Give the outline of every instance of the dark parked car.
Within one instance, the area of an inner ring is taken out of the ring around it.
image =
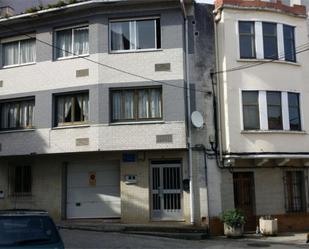
[[[2,210],[0,213],[0,249],[6,248],[13,249],[29,248],[34,249],[64,249],[64,246],[57,229],[53,221],[50,217],[46,211],[32,210]]]

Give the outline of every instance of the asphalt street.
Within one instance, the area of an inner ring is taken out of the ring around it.
[[[199,241],[193,241],[177,239],[172,239],[152,236],[134,235],[130,234],[110,233],[85,231],[71,230],[60,230],[64,242],[67,249],[145,249],[199,249],[244,248],[275,248],[282,249],[305,248],[309,248],[309,245],[303,244],[280,243],[280,241],[275,243],[264,241],[250,241],[243,239],[236,239],[238,240],[220,238],[216,238]]]

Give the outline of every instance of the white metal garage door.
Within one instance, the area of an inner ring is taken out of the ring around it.
[[[69,164],[67,178],[67,218],[113,218],[120,217],[120,167],[118,161],[109,161],[92,163],[86,162],[88,163],[79,163]]]

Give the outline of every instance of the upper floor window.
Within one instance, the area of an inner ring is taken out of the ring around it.
[[[55,125],[58,126],[71,125],[87,123],[89,119],[89,96],[88,92],[86,93],[80,93],[64,95],[56,96],[56,120]]]
[[[277,24],[273,23],[263,23],[263,40],[264,54],[264,58],[267,59],[278,59],[278,50],[277,31]]]
[[[240,21],[239,24],[239,36],[240,44],[240,57],[243,58],[256,58],[255,47],[255,33],[254,22],[242,21]]]
[[[112,90],[111,94],[112,104],[112,122],[123,121],[130,121],[149,120],[153,120],[162,119],[162,88],[145,88],[143,89],[128,89]]]
[[[289,117],[290,129],[293,130],[301,130],[300,110],[299,98],[299,94],[297,93],[288,93],[288,97],[289,113]]]
[[[247,130],[256,130],[260,129],[259,116],[259,108],[258,95],[258,91],[243,91],[242,94],[243,107],[243,111],[244,129]]]
[[[9,66],[26,64],[35,62],[36,58],[36,56],[35,39],[23,39],[25,40],[20,40],[16,41],[8,42],[2,44],[3,48],[3,66]]]
[[[55,50],[56,54],[55,55],[57,59],[61,58],[78,56],[82,55],[86,55],[89,54],[89,30],[88,26],[84,26],[80,27],[70,28],[60,30],[56,30],[55,34],[56,36],[56,46]]]
[[[34,122],[34,109],[35,103],[34,99],[27,99],[25,100],[4,102],[0,103],[0,118],[1,116],[0,128],[1,130],[22,129],[33,128]]]
[[[267,92],[267,104],[268,124],[268,128],[271,130],[282,130],[283,128],[282,119],[282,115],[281,96],[281,92],[273,92],[269,91],[271,92]]]
[[[160,18],[154,18],[150,19],[124,20],[110,22],[110,51],[123,51],[138,50],[157,49],[161,48],[161,41],[160,22]]]
[[[284,39],[285,59],[288,61],[296,62],[296,58],[295,43],[295,28],[291,26],[285,25],[283,25]]]
[[[242,91],[242,100],[243,120],[243,124],[244,130],[287,130],[300,131],[301,129],[300,107],[299,98],[299,93],[284,92],[270,91]]]
[[[278,23],[263,22],[257,21],[238,21],[240,59],[259,59],[282,60],[296,62],[295,35],[295,27]]]

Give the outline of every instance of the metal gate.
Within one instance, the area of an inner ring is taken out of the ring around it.
[[[183,220],[182,197],[182,184],[181,165],[180,161],[167,162],[153,161],[151,164],[151,192],[152,220]]]

